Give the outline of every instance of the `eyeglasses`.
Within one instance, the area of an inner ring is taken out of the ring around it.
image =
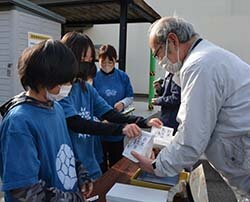
[[[157,59],[158,59],[158,55],[160,48],[161,50],[162,45],[162,43],[156,50],[153,54],[152,52],[153,57]]]

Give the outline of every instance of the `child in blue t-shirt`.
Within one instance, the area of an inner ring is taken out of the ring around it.
[[[93,85],[93,80],[96,75],[97,69],[95,63],[91,62],[91,57],[89,61],[88,59],[90,58],[86,57],[85,56],[86,63],[83,68],[81,65],[81,67],[82,77],[84,81],[85,81],[91,85]],[[103,152],[101,142],[101,137],[100,135],[96,135],[92,138],[94,138],[94,151],[95,159],[99,165],[102,165],[103,161]],[[99,122],[101,121],[96,117],[94,115],[93,119],[94,121]],[[94,176],[92,176],[94,179],[100,176],[101,174],[101,172],[99,172],[98,175]],[[93,55],[91,54],[90,54],[88,55]],[[98,165],[97,167],[99,168]]]
[[[77,71],[77,64],[74,56],[70,50],[59,41],[48,40],[25,50],[19,59],[18,66],[18,71],[21,83],[26,91],[16,96],[0,107],[0,111],[3,118],[0,127],[0,173],[3,185],[1,190],[5,192],[5,201],[73,201],[78,202],[85,201],[85,196],[89,196],[93,188],[93,185],[86,171],[83,167],[80,162],[75,160],[71,141],[68,132],[64,112],[60,105],[55,101],[67,95],[71,88],[70,81],[73,80]]]
[[[77,76],[77,80],[72,86],[72,88],[68,96],[61,100],[60,103],[64,110],[66,115],[66,119],[70,134],[76,156],[84,165],[89,172],[92,178],[97,179],[101,174],[101,170],[95,155],[96,151],[94,146],[95,136],[97,135],[126,135],[129,137],[134,137],[140,135],[141,129],[137,126],[144,127],[149,127],[153,125],[159,128],[162,124],[159,119],[146,120],[142,117],[130,116],[125,116],[113,109],[97,92],[89,83],[85,82],[87,78],[85,70],[92,65],[95,57],[95,53],[93,43],[86,35],[75,32],[69,32],[60,40],[69,47],[74,53],[79,65],[79,71]],[[95,122],[96,117],[100,120],[107,120],[114,123]]]
[[[125,72],[115,68],[115,64],[117,59],[117,55],[116,51],[114,47],[110,45],[102,45],[99,50],[99,61],[100,69],[97,73],[93,84],[97,91],[108,104],[113,107],[116,111],[121,112],[133,102],[133,90],[128,76]],[[102,147],[103,145],[104,160],[103,169],[105,172],[108,168],[107,162],[109,162],[109,166],[113,165],[122,158],[123,146],[123,136],[120,135],[114,136],[106,136],[102,137]]]

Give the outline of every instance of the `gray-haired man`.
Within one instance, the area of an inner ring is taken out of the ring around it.
[[[160,65],[170,72],[179,75],[179,80],[181,88],[181,104],[177,118],[179,125],[176,135],[172,143],[161,151],[156,160],[147,159],[133,152],[134,156],[138,159],[142,168],[159,176],[174,176],[184,168],[192,166],[205,151],[208,160],[230,184],[247,195],[250,195],[250,89],[250,66],[244,62],[237,56],[199,37],[191,24],[180,18],[176,17],[164,17],[153,24],[150,29],[149,41],[149,45],[158,61]]]

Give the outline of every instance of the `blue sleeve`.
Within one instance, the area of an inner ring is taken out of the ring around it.
[[[27,126],[22,122],[20,123],[21,120],[13,121],[12,127],[8,127],[5,131],[2,131],[1,143],[2,177],[3,184],[1,189],[4,191],[16,189],[29,186],[38,183],[38,178],[40,166],[40,162],[38,158],[38,155],[36,147],[36,143]]]
[[[94,89],[91,85],[91,92],[93,96],[93,102],[94,114],[96,117],[101,118],[101,116],[112,109],[113,109],[98,93],[95,88]]]
[[[72,101],[72,99],[69,95],[68,97],[66,97],[59,101],[59,103],[62,107],[64,111],[65,115],[66,118],[77,115],[79,114],[77,112]]]
[[[133,89],[129,78],[127,74],[125,72],[123,76],[124,76],[124,82],[125,86],[124,84],[126,91],[125,89],[126,95],[126,97],[134,97]]]

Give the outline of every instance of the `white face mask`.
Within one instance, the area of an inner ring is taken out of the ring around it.
[[[168,54],[168,40],[166,40],[166,48],[165,55],[162,59],[162,60],[157,63],[164,69],[169,72],[174,74],[175,73],[179,71],[181,69],[182,65],[182,64],[179,58],[179,48],[178,46],[177,53],[177,61],[176,63],[172,63],[168,58],[167,56]]]
[[[70,91],[71,91],[72,85],[63,85],[61,86],[60,87],[60,92],[57,94],[53,94],[48,92],[48,89],[46,92],[46,96],[48,100],[55,101],[59,101],[65,97],[67,97]]]

